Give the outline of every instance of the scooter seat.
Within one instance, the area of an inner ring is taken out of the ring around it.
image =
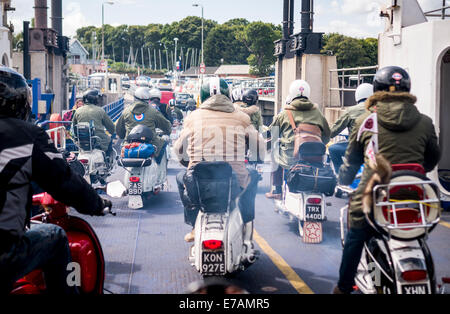
[[[119,166],[126,167],[124,168],[143,167],[147,167],[151,165],[152,163],[152,159],[150,158],[145,159],[137,158],[120,158],[118,161]]]

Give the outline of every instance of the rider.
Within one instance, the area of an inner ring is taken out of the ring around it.
[[[349,108],[334,124],[331,129],[331,138],[338,136],[344,129],[348,128],[348,134],[351,134],[354,125],[357,118],[366,112],[365,102],[373,93],[373,84],[363,83],[356,89],[355,95],[356,105]],[[338,173],[339,169],[342,164],[342,158],[344,157],[346,149],[348,145],[348,141],[344,141],[332,145],[328,148],[331,160],[332,160],[336,173]]]
[[[176,101],[175,99],[171,99],[170,101],[169,99],[169,106],[171,110],[173,118],[179,121],[179,122],[183,121],[184,116],[183,115],[182,111],[178,108],[176,106]]]
[[[249,115],[252,124],[258,131],[262,125],[262,118],[260,109],[257,105],[259,97],[257,92],[255,89],[251,89],[244,92],[242,96],[240,101],[234,103],[245,113]]]
[[[240,188],[246,191],[247,198],[243,201],[249,206],[242,206],[241,210],[245,212],[246,233],[245,237],[251,241],[251,236],[253,228],[252,223],[254,215],[254,207],[250,203],[254,202],[257,190],[257,178],[254,184],[255,175],[246,168],[245,159],[245,152],[246,140],[253,145],[249,145],[253,156],[259,156],[263,161],[264,155],[264,140],[251,124],[248,115],[236,109],[231,101],[228,84],[223,79],[217,78],[212,78],[202,85],[200,93],[202,103],[198,109],[186,117],[183,130],[174,145],[174,151],[177,155],[181,163],[191,169],[202,160],[228,161],[237,177]],[[190,207],[190,200],[184,195],[186,175],[189,171],[183,170],[176,176],[181,199],[185,208],[185,222],[193,227],[199,210]],[[194,229],[184,237],[188,243],[194,240]],[[213,138],[209,137],[212,133]]]
[[[290,111],[297,126],[301,123],[312,125],[319,127],[321,131],[321,141],[326,145],[330,139],[330,129],[327,121],[319,109],[317,105],[313,104],[309,99],[311,90],[309,84],[303,80],[297,80],[290,84],[289,95],[290,103],[286,104],[281,112],[275,117],[273,122],[269,127],[272,136],[278,132],[280,137],[280,142],[279,151],[275,153],[275,160],[277,164],[276,170],[271,174],[272,188],[271,192],[265,194],[268,199],[281,199],[282,194],[283,174],[283,169],[288,169],[299,161],[294,156],[294,142],[295,134],[290,122],[289,113]]]
[[[135,102],[131,105],[125,108],[121,116],[116,123],[116,132],[120,139],[126,139],[132,129],[137,125],[141,124],[150,128],[154,135],[156,135],[156,128],[161,129],[165,135],[170,135],[172,130],[171,123],[156,109],[148,105],[148,103],[151,97],[149,89],[144,87],[136,88],[136,90],[134,94]],[[159,162],[163,155],[161,153],[166,145],[166,141],[158,136],[153,136],[151,144],[155,146],[155,155],[158,162]]]
[[[196,102],[194,99],[188,99],[186,103],[186,112],[191,111],[193,111],[197,109]]]
[[[44,130],[26,121],[31,112],[31,94],[24,77],[15,71],[6,67],[0,67],[0,74],[0,240],[0,293],[8,293],[12,288],[13,283],[34,269],[42,269],[45,276],[47,292],[52,293],[74,293],[78,290],[67,285],[66,280],[69,273],[66,269],[71,260],[67,236],[62,228],[53,224],[45,224],[33,225],[29,230],[31,200],[31,181],[35,182],[56,199],[84,214],[103,216],[103,208],[111,205],[110,201],[103,200],[82,177],[74,173],[57,150],[52,141]]]
[[[163,116],[173,124],[173,121],[172,112],[169,106],[169,105],[161,103],[162,94],[160,90],[157,88],[153,88],[149,90],[150,98],[150,105],[161,112]]]
[[[373,81],[374,93],[366,102],[367,112],[357,119],[351,134],[343,163],[339,172],[339,180],[341,184],[348,185],[352,182],[361,165],[365,165],[360,184],[353,195],[349,208],[349,231],[346,237],[339,273],[339,280],[333,292],[337,294],[350,293],[354,284],[354,279],[365,241],[369,240],[373,235],[372,230],[367,223],[362,208],[362,200],[364,189],[373,172],[369,165],[369,159],[365,157],[365,152],[372,138],[372,132],[363,131],[371,125],[366,121],[370,115],[376,112],[378,133],[378,152],[392,164],[415,163],[422,164],[426,172],[431,171],[437,164],[440,158],[440,151],[434,125],[429,117],[420,113],[415,105],[417,98],[410,93],[410,76],[404,69],[394,66],[389,66],[378,70]],[[358,141],[358,134],[362,134]]]
[[[111,119],[101,106],[101,99],[103,95],[97,89],[92,89],[86,91],[83,95],[83,99],[84,105],[76,110],[72,122],[72,129],[79,123],[88,122],[92,121],[95,128],[95,134],[93,135],[100,137],[99,144],[102,151],[103,149],[108,159],[111,155],[112,151],[112,144],[111,137],[105,133],[105,128],[112,136],[115,131],[115,126]]]

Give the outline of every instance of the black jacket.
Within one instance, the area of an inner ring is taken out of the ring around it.
[[[157,106],[159,109],[159,110],[167,120],[169,120],[172,125],[174,121],[172,114],[172,111],[168,105],[166,104],[164,104],[159,101],[155,99],[150,102],[150,106],[154,106],[153,107]]]
[[[94,189],[79,175],[72,171],[63,157],[56,149],[53,142],[44,130],[27,122],[17,119],[0,116],[0,233],[8,233],[14,237],[21,237],[25,232],[25,228],[29,221],[31,206],[31,181],[35,182],[44,190],[51,194],[53,198],[67,205],[75,208],[79,213],[94,215],[100,212],[103,208],[103,202]]]

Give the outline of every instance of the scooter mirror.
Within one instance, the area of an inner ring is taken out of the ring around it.
[[[106,188],[106,192],[108,196],[115,198],[119,198],[125,195],[126,193],[126,189],[124,185],[119,181],[113,181],[115,182],[108,183]]]

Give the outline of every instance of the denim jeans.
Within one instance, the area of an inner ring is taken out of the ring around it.
[[[258,177],[258,173],[256,170],[246,168],[249,172],[251,180],[246,189],[241,188],[241,192],[238,203],[239,205],[244,223],[246,223],[253,220],[255,216],[255,200],[257,192],[258,187],[257,187],[259,179]],[[192,182],[185,182],[184,178],[187,171],[183,169],[176,177],[180,198],[183,204],[184,208],[184,215],[185,223],[194,226],[198,213],[199,209],[194,207],[189,197],[185,191],[185,184],[192,184]]]
[[[331,160],[332,160],[336,174],[338,174],[340,168],[343,163],[343,158],[345,154],[348,144],[347,140],[346,142],[340,142],[332,145],[328,148]]]
[[[371,239],[375,233],[371,227],[367,226],[360,229],[354,228],[350,228],[348,233],[346,237],[339,272],[339,276],[338,287],[341,291],[345,293],[349,293],[353,291],[353,287],[355,282],[354,278],[357,272],[357,268],[360,261],[364,245],[364,243]]]
[[[32,225],[32,228],[19,240],[12,244],[11,248],[6,252],[0,253],[0,293],[4,294],[9,292],[16,281],[34,270],[39,269],[43,271],[48,294],[70,294],[79,292],[76,287],[69,287],[66,282],[69,273],[66,269],[71,260],[71,256],[67,237],[65,232],[61,227],[51,224],[43,224],[41,225]]]

